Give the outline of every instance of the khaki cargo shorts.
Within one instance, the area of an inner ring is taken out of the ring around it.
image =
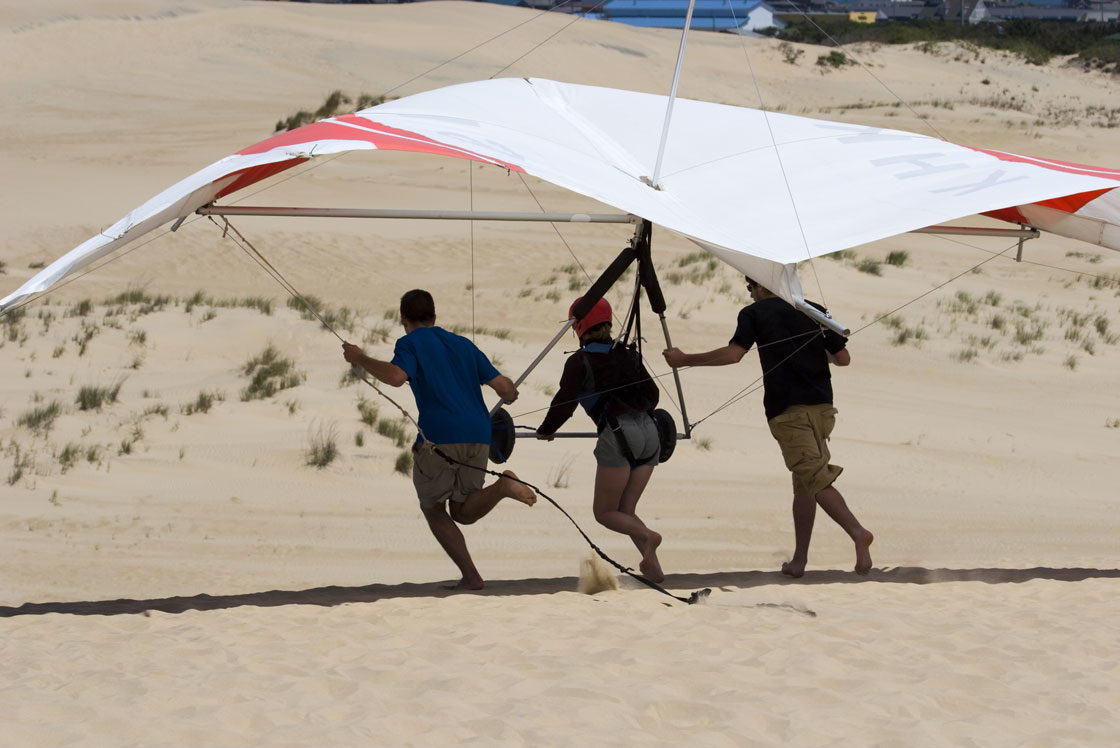
[[[780,447],[786,465],[792,474],[793,491],[795,495],[814,495],[832,484],[841,473],[843,468],[829,463],[830,455],[827,442],[835,424],[836,409],[830,404],[814,405],[795,405],[768,421],[769,428]]]
[[[439,449],[449,457],[464,465],[450,464],[429,446],[418,442],[413,448],[413,463],[412,478],[421,507],[433,508],[447,500],[463,503],[467,496],[483,487],[489,452],[489,445],[478,443],[455,443],[438,445]]]

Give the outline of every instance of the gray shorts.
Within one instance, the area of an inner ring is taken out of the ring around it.
[[[633,463],[628,459],[621,447],[615,433],[609,426],[599,435],[594,452],[598,465],[606,467],[622,467],[655,466],[659,463],[660,443],[656,425],[649,413],[640,412],[617,416],[621,436],[626,440],[634,459]]]
[[[412,476],[417,495],[422,507],[433,508],[448,500],[463,503],[467,496],[483,487],[489,452],[489,445],[477,443],[438,444],[439,449],[449,457],[465,465],[450,464],[433,450],[430,445],[417,443],[413,448],[413,465]]]

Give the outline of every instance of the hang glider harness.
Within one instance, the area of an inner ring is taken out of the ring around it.
[[[645,287],[654,311],[658,314],[668,343],[669,337],[664,314],[666,307],[650,258],[650,222],[642,220],[639,225],[630,246],[623,250],[592,286],[559,333],[516,381],[515,386],[521,383],[578,318],[583,317],[633,262],[638,261],[635,298],[628,316],[623,339],[628,340],[632,332],[640,347],[640,322],[638,310],[638,290]],[[686,604],[695,604],[706,599],[712,593],[710,588],[696,590],[686,597],[674,594],[659,584],[637,573],[608,556],[558,502],[532,483],[485,468],[480,468],[454,459],[426,438],[418,423],[407,410],[386,393],[359,368],[354,366],[354,375],[372,388],[399,411],[416,429],[422,448],[428,448],[450,464],[474,469],[499,478],[508,478],[524,485],[549,502],[567,518],[595,553],[620,572],[661,593]],[[227,219],[223,218],[223,238],[230,237],[293,298],[318,319],[322,326],[342,342],[347,342],[279,270]],[[490,460],[499,464],[504,463],[512,452],[515,435],[512,417],[499,404],[491,412],[492,438],[490,450]],[[653,414],[661,442],[661,459],[666,461],[673,452],[678,434],[671,413],[658,409]],[[683,394],[678,375],[674,369],[674,375],[683,415]],[[593,433],[586,434],[568,433],[553,436],[572,437],[598,436]],[[690,431],[685,418],[686,433],[681,435],[687,438]]]

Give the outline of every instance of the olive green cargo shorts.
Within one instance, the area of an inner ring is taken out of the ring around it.
[[[768,421],[770,431],[780,446],[785,464],[792,474],[793,491],[795,495],[813,495],[833,484],[844,468],[829,463],[830,455],[827,443],[835,424],[836,409],[830,404],[814,405],[795,405]]]

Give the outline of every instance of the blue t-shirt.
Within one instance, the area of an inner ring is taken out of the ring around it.
[[[500,375],[484,354],[468,339],[438,327],[419,327],[396,341],[392,362],[406,373],[418,407],[420,427],[427,440],[435,444],[468,443],[490,444],[491,440],[491,424],[480,386]]]

